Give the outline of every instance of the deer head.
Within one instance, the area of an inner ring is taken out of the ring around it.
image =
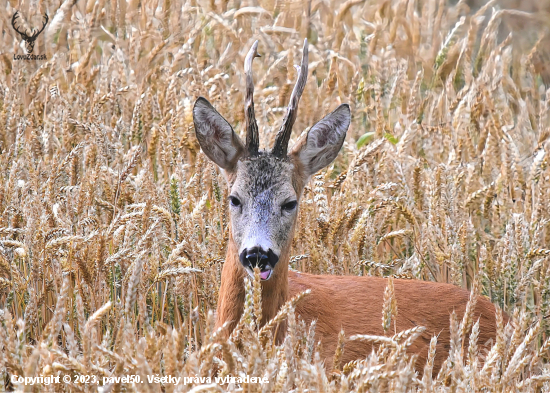
[[[194,106],[193,114],[196,136],[206,156],[222,169],[228,183],[231,227],[231,240],[238,251],[241,267],[253,276],[253,268],[257,266],[261,271],[261,280],[267,280],[289,268],[283,263],[278,263],[283,254],[288,265],[288,255],[297,215],[298,204],[304,187],[311,175],[331,163],[336,157],[343,144],[351,118],[349,105],[343,104],[314,125],[305,136],[296,142],[288,153],[288,145],[293,125],[297,116],[298,104],[306,83],[308,71],[308,45],[305,39],[302,59],[297,78],[282,125],[276,136],[276,141],[271,151],[259,151],[258,128],[254,114],[252,67],[253,58],[259,57],[257,52],[258,40],[254,43],[245,60],[246,88],[245,107],[246,143],[242,142],[230,125],[204,97],[198,98]]]
[[[49,20],[48,15],[44,13],[44,20],[42,28],[39,30],[35,30],[33,29],[31,33],[27,35],[26,31],[20,31],[16,25],[16,21],[19,15],[19,11],[16,11],[12,18],[12,25],[15,31],[19,33],[24,41],[25,41],[27,53],[30,54],[33,52],[34,46],[35,41],[41,32],[43,31]]]

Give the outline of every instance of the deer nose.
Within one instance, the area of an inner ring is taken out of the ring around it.
[[[268,257],[267,253],[262,250],[261,248],[257,247],[252,248],[243,250],[240,256],[241,262],[246,266],[250,266],[251,268],[263,266],[268,262]]]
[[[250,266],[251,268],[258,267],[263,268],[268,264],[273,268],[278,261],[278,256],[270,250],[266,251],[258,247],[254,247],[252,248],[243,250],[240,255],[240,260],[242,264],[246,267]]]

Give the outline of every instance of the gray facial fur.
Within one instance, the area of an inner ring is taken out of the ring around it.
[[[296,201],[300,190],[296,190],[293,184],[293,165],[288,159],[280,159],[267,154],[263,154],[238,162],[234,179],[230,184],[230,195],[240,200],[240,206],[235,206],[230,203],[230,213],[233,238],[240,254],[243,250],[258,247],[266,251],[270,250],[279,256],[289,241],[296,218],[297,207],[290,210],[282,208],[286,203]]]

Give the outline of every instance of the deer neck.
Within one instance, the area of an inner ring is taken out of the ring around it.
[[[230,239],[225,261],[222,272],[217,311],[217,320],[216,327],[218,328],[227,322],[229,333],[235,328],[243,313],[245,297],[246,293],[244,280],[248,275],[244,268],[239,260],[238,252],[237,248],[232,239]],[[274,317],[286,301],[288,296],[288,274],[289,252],[282,252],[271,278],[267,281],[262,281],[262,320],[259,326],[262,326]]]

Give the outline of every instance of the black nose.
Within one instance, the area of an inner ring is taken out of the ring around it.
[[[261,268],[265,267],[268,264],[273,268],[278,261],[278,256],[271,250],[265,251],[257,246],[252,248],[243,250],[240,255],[240,261],[245,267],[249,267],[253,268],[257,266]]]

